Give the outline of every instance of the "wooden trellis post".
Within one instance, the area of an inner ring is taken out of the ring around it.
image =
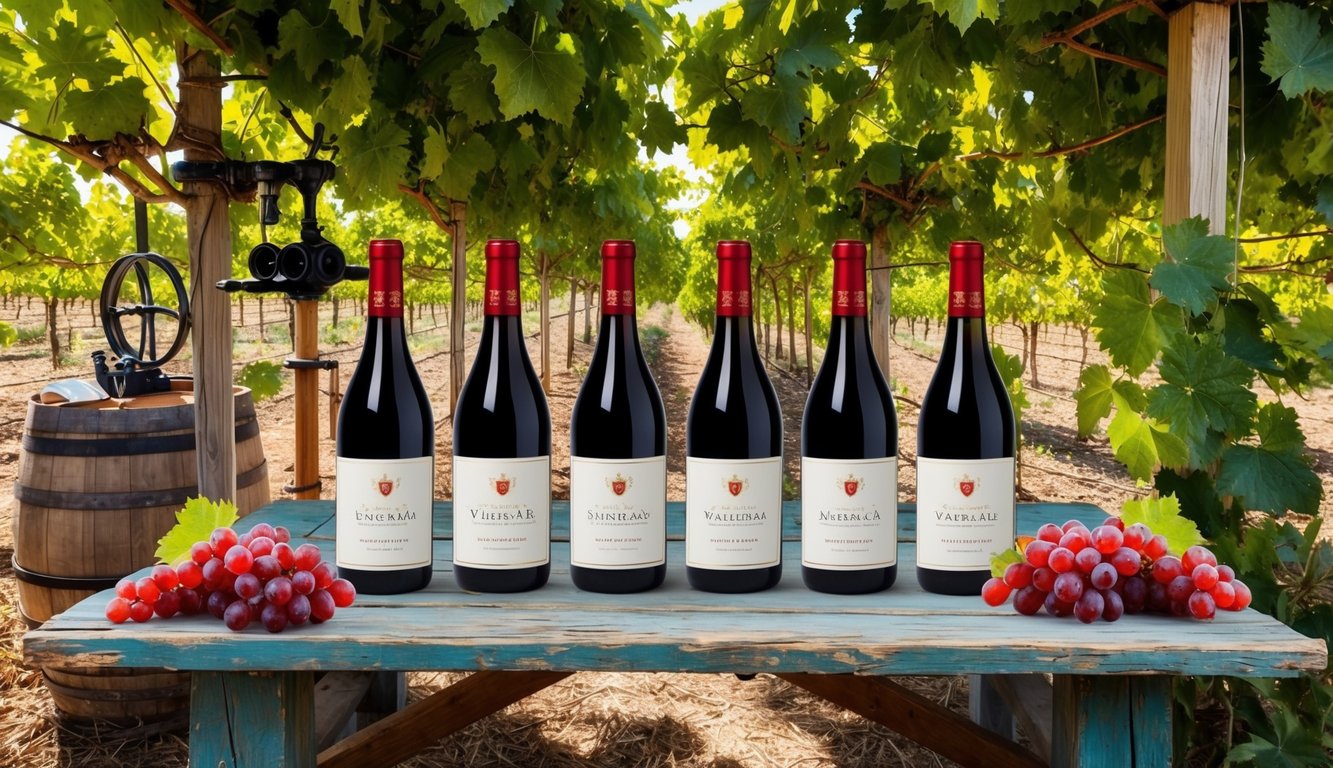
[[[1178,9],[1169,19],[1164,224],[1168,225],[1193,216],[1208,219],[1210,234],[1222,234],[1226,223],[1227,156],[1227,117],[1229,86],[1230,6],[1225,4],[1197,0]]]

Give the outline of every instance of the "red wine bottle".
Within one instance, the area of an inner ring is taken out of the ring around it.
[[[920,585],[927,591],[956,595],[977,595],[990,575],[990,555],[1015,546],[1015,420],[1008,394],[992,358],[985,329],[983,283],[983,246],[976,241],[951,243],[948,324],[940,360],[922,402],[918,430],[917,489],[917,574]]]
[[[804,411],[801,436],[802,520],[802,574],[805,585],[816,591],[841,594],[862,594],[888,589],[897,576],[897,418],[890,392],[872,351],[868,321],[864,242],[840,240],[833,245],[832,323],[826,353],[811,388]]]
[[[477,355],[461,391],[454,416],[453,465],[454,500],[453,562],[456,581],[463,590],[482,592],[514,592],[534,589],[546,584],[550,570],[550,418],[546,398],[528,356],[520,324],[520,297],[518,277],[519,244],[512,240],[490,240],[486,245],[485,319]]]
[[[781,578],[782,423],[777,397],[762,364],[755,340],[751,308],[750,243],[743,241],[720,241],[717,246],[718,270],[716,323],[712,346],[689,409],[686,432],[686,571],[690,586],[703,591],[733,593],[760,591],[776,585]]]
[[[409,352],[403,322],[403,245],[398,240],[372,240],[369,245],[369,279],[367,325],[362,354],[350,378],[340,409],[336,438],[336,562],[339,574],[353,583],[358,592],[374,594],[402,593],[420,589],[430,583],[432,572],[432,513],[434,470],[434,423],[430,403]]]
[[[666,418],[660,394],[644,357],[637,334],[634,273],[635,246],[632,240],[607,240],[602,246],[601,322],[594,355],[573,406],[570,431],[570,556],[572,581],[581,589],[606,593],[633,593],[661,585],[666,571]]]

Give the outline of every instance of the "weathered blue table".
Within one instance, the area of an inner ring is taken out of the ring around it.
[[[472,595],[457,589],[451,571],[451,506],[436,505],[435,579],[421,592],[395,596],[363,596],[328,623],[271,635],[257,625],[232,634],[209,616],[113,626],[102,617],[109,592],[93,596],[24,637],[25,660],[30,665],[156,666],[192,672],[190,765],[211,768],[393,765],[438,738],[578,671],[772,673],[886,725],[966,765],[1040,765],[1036,756],[885,679],[894,675],[981,675],[992,681],[1045,672],[1053,675],[1050,759],[1057,766],[1162,766],[1171,764],[1171,675],[1293,676],[1326,666],[1326,647],[1257,612],[1223,613],[1211,624],[1157,616],[1127,616],[1115,623],[1081,624],[1069,618],[1019,616],[1008,606],[989,608],[977,598],[946,597],[922,592],[913,573],[915,519],[910,505],[900,512],[900,575],[893,590],[868,596],[835,596],[810,592],[801,585],[796,505],[786,506],[783,581],[774,590],[748,595],[710,595],[689,589],[683,573],[683,504],[670,505],[669,571],[664,587],[646,594],[615,596],[580,592],[568,580],[568,505],[556,502],[551,581],[539,591],[513,595]],[[451,670],[477,673],[315,755],[313,690],[316,670]],[[299,538],[318,542],[332,560],[332,501],[272,503],[245,520],[287,525]],[[1094,525],[1104,514],[1088,504],[1019,505],[1019,530],[1076,517]]]

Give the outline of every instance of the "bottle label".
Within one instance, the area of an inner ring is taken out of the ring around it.
[[[897,460],[896,456],[861,460],[833,460],[802,457],[801,467],[802,489],[802,564],[808,567],[831,570],[850,570],[891,567],[897,563]]]
[[[724,570],[756,569],[779,565],[781,561],[782,460],[780,456],[748,460],[686,457],[686,562],[691,567]]]
[[[917,565],[937,570],[954,571],[989,570],[991,555],[1015,546],[1015,463],[1013,458],[977,460],[952,460],[917,457]]]
[[[617,460],[595,459],[572,456],[570,462],[570,561],[572,565],[591,568],[614,569],[654,567],[665,563],[666,515],[666,456]]]
[[[474,568],[505,569],[534,567],[548,563],[550,556],[550,457],[486,459],[457,456],[453,456],[454,502],[453,560],[455,564]]]
[[[432,561],[432,516],[434,456],[395,460],[336,458],[336,565],[353,569],[377,571],[399,570],[429,566]]]

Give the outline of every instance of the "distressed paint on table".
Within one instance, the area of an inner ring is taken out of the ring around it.
[[[1057,743],[1075,765],[1133,765],[1096,760],[1100,723],[1118,731],[1125,743],[1143,744],[1138,765],[1161,764],[1152,756],[1170,753],[1169,674],[1290,677],[1326,665],[1326,647],[1257,612],[1222,613],[1210,624],[1160,616],[1127,616],[1117,622],[1087,625],[1048,616],[1020,617],[1009,607],[990,608],[976,598],[933,595],[916,586],[913,544],[900,545],[898,583],[888,592],[857,596],[823,595],[801,585],[798,541],[785,542],[783,583],[770,591],[741,595],[717,595],[689,590],[683,574],[683,545],[677,538],[668,546],[668,576],[662,588],[642,595],[619,596],[580,592],[568,580],[568,543],[554,543],[551,582],[539,591],[510,595],[478,595],[459,591],[450,572],[451,542],[442,537],[434,543],[436,572],[429,588],[409,595],[364,596],[330,622],[271,635],[256,627],[241,633],[225,632],[212,617],[182,617],[142,624],[108,625],[101,612],[110,591],[94,596],[24,637],[26,663],[164,667],[191,670],[206,686],[266,669],[304,690],[311,670],[495,670],[843,673],[868,675],[1054,673],[1069,681],[1055,711]],[[249,518],[288,526],[295,535],[316,541],[331,559],[332,502],[284,502],[264,509]],[[1100,523],[1101,511],[1086,505],[1019,505],[1020,530],[1034,529],[1039,521],[1076,517]],[[300,713],[296,722],[274,715],[265,717],[269,730],[255,738],[282,738],[296,752],[313,751],[313,728]],[[201,693],[195,698],[195,724],[216,727],[219,704]],[[908,508],[899,513],[902,538],[909,543],[915,517]],[[200,764],[224,754],[200,736]],[[567,530],[567,505],[557,506],[555,530]],[[436,525],[448,519],[448,504],[439,504]],[[670,518],[677,529],[682,505],[675,504]],[[1132,716],[1131,698],[1149,714]],[[1075,686],[1087,686],[1088,697],[1071,696]],[[790,523],[785,538],[800,536]],[[1118,675],[1140,675],[1133,684]],[[796,519],[789,504],[784,520]]]
[[[314,768],[315,741],[314,726],[313,672],[259,672],[249,673],[193,672],[192,677],[190,747],[190,766],[198,768]]]

